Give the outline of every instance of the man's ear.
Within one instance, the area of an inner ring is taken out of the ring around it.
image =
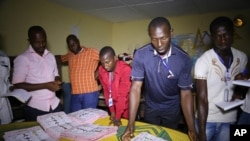
[[[114,57],[115,61],[119,60],[117,55],[115,56]]]
[[[172,28],[171,27],[170,32],[172,38],[173,32],[174,34],[174,29]]]

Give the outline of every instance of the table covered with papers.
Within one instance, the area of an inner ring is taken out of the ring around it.
[[[163,127],[145,123],[141,122],[136,122],[135,127],[135,138],[145,134],[149,137],[152,135],[152,137],[158,137],[159,141],[163,139],[163,140],[172,141],[189,141],[189,139],[187,135],[181,132],[171,129]],[[80,125],[78,128],[73,128],[75,129],[68,130],[68,134],[73,131],[73,132],[77,133],[79,129],[80,130],[88,130],[90,127],[96,131],[98,130],[98,133],[101,128],[94,128],[97,127],[103,127],[107,128],[104,130],[110,130],[111,134],[105,137],[100,138],[97,140],[106,141],[113,141],[120,140],[120,138],[126,127],[128,121],[126,119],[122,119],[122,124],[123,125],[118,128],[113,128],[109,125],[110,119],[109,121],[109,116],[105,116],[107,117],[103,117],[99,118],[92,123],[94,124],[88,124],[88,127]],[[3,135],[7,136],[6,135],[6,133],[11,131],[15,131],[19,129],[22,129],[43,127],[44,130],[44,125],[41,125],[42,121],[39,122],[19,122],[3,125],[0,126],[0,130],[1,140],[4,140]],[[63,138],[61,133],[60,139],[59,137],[55,140],[66,141],[72,141],[68,138]],[[63,132],[64,135],[67,136],[67,132]],[[115,133],[113,130],[116,129]],[[48,124],[49,122],[47,118]],[[41,131],[38,132],[41,133]],[[83,135],[82,132],[81,135]],[[97,137],[96,134],[95,137]]]

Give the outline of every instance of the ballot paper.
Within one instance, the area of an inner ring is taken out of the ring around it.
[[[23,89],[14,89],[14,90],[8,93],[7,93],[4,95],[2,96],[11,96],[19,100],[19,101],[23,103],[27,103],[31,98],[32,95],[27,91]]]
[[[75,126],[80,125],[77,123],[72,121],[65,112],[62,111],[62,112],[51,113],[43,115],[37,117],[37,122],[40,124],[47,134],[48,134],[52,137],[58,139],[60,138],[60,134],[65,130],[73,128]]]
[[[236,99],[234,101],[224,102],[224,101],[216,103],[215,104],[224,111],[226,111],[241,105],[244,103],[244,100]]]
[[[233,80],[232,82],[233,84],[243,86],[250,87],[250,80]]]
[[[118,127],[116,126],[101,126],[94,124],[86,124],[82,125],[76,126],[70,129],[66,130],[61,133],[61,137],[64,138],[77,141],[93,141],[100,140],[107,137],[114,135],[117,133]]]
[[[94,122],[100,118],[104,118],[108,116],[108,112],[101,109],[91,108],[85,108],[87,109],[82,109],[75,112],[69,113],[68,116],[74,121],[79,123],[80,124],[89,124]]]
[[[151,133],[146,132],[142,132],[138,134],[138,135],[131,139],[131,141],[168,141],[162,138],[158,137],[157,137],[153,135],[149,134]]]
[[[42,140],[47,141],[56,141],[56,139],[52,138],[46,133],[44,131],[40,126],[33,126],[33,127],[21,129],[5,132],[3,136],[5,141],[44,141]]]

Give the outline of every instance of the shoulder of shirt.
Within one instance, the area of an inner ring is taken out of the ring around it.
[[[30,54],[32,53],[30,49],[28,49],[26,50],[20,54],[18,55],[17,56],[15,59],[22,59],[27,58],[28,59]]]
[[[210,56],[209,57],[215,56],[213,55],[216,55],[214,50],[213,49],[212,47],[211,49],[209,49],[203,52],[199,57],[199,58],[207,56],[206,57]]]
[[[90,50],[99,51],[97,49],[93,47],[89,47],[81,46],[84,50]]]
[[[146,44],[143,46],[137,49],[136,50],[136,51],[140,51],[151,50],[151,48],[153,52],[154,49],[151,43],[147,43],[149,44]]]
[[[103,67],[101,64],[98,68],[99,73],[102,74],[106,72],[107,72]]]
[[[118,71],[122,70],[126,71],[124,70],[131,69],[131,66],[125,62],[120,60],[119,60],[115,63],[117,63],[116,66],[118,70]]]
[[[124,61],[120,60],[118,60],[117,63],[119,66],[124,67],[129,67],[131,66]]]
[[[246,53],[240,50],[233,47],[231,47],[232,52],[239,53],[243,55],[246,55],[247,57]]]
[[[8,55],[4,52],[0,50],[0,56],[3,57],[8,57]]]
[[[175,44],[171,43],[172,51],[171,55],[174,55],[178,53],[179,54],[185,55],[186,56],[190,56],[188,53],[179,46]]]

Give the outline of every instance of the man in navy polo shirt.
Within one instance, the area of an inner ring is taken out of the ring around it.
[[[192,62],[188,54],[179,47],[171,43],[171,37],[172,29],[168,20],[163,17],[157,17],[151,21],[148,27],[148,33],[151,40],[151,43],[145,45],[135,52],[132,67],[132,84],[130,93],[129,114],[129,120],[127,128],[122,137],[122,141],[128,140],[133,137],[134,127],[134,123],[140,99],[141,91],[144,82],[145,97],[146,99],[144,120],[149,123],[163,126],[174,129],[177,129],[179,120],[180,120],[182,110],[185,117],[188,128],[188,132],[189,136],[192,140],[196,140],[196,134],[194,124],[193,97],[191,92],[192,86],[192,75],[191,77]]]

